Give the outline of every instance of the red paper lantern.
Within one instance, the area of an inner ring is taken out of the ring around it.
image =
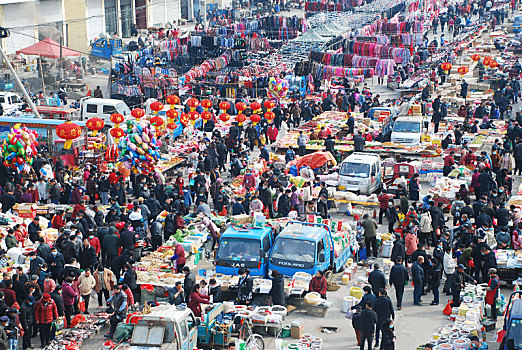
[[[471,56],[471,59],[475,62],[479,61],[480,59],[480,55],[476,54],[475,54]]]
[[[457,68],[458,73],[462,75],[460,76],[463,76],[469,72],[469,68],[464,66]]]
[[[199,101],[195,98],[189,98],[187,101],[187,105],[192,108],[195,108],[199,106]]]
[[[177,111],[174,109],[169,109],[166,113],[167,118],[172,119],[174,119],[178,117],[179,115],[178,111]]]
[[[446,73],[452,69],[452,64],[448,62],[446,62],[441,64],[441,67],[444,71]]]
[[[206,121],[211,119],[212,117],[212,113],[208,111],[205,111],[201,113],[201,117],[206,123]]]
[[[118,113],[112,113],[110,117],[111,122],[113,122],[115,124],[121,124],[125,120],[124,116]],[[130,113],[134,112],[134,110]]]
[[[258,102],[252,102],[250,105],[250,107],[255,114],[256,112],[257,111],[261,109],[261,104]]]
[[[238,124],[240,127],[246,120],[246,116],[242,114],[238,114],[235,118],[235,121],[239,123]]]
[[[230,107],[231,106],[229,102],[227,101],[223,101],[219,104],[219,108],[224,111],[228,110]]]
[[[72,145],[72,141],[80,136],[82,132],[81,127],[76,124],[70,121],[64,122],[66,123],[61,124],[56,127],[56,132],[57,136],[65,140],[64,149],[69,149]]]
[[[189,122],[189,118],[188,114],[184,113],[182,113],[180,117],[180,121],[182,125],[186,127],[187,126]]]
[[[491,57],[485,57],[483,61],[483,65],[485,66],[489,66],[492,61]]]
[[[123,137],[125,134],[124,130],[118,127],[119,128],[112,128],[110,131],[111,136],[114,138],[115,138],[115,142],[118,143],[119,138]]]
[[[246,103],[242,102],[237,102],[235,105],[235,106],[239,113],[240,115],[247,107]]]
[[[269,110],[273,109],[275,106],[276,105],[274,101],[270,100],[266,100],[264,103],[265,108],[267,108]]]
[[[154,126],[158,128],[162,126],[164,124],[164,120],[160,117],[159,116],[155,116],[151,118],[150,123],[154,125]]]
[[[167,125],[167,129],[168,128],[171,130],[173,130],[177,128],[177,124],[173,122],[169,122]]]
[[[212,101],[211,101],[207,99],[206,99],[202,101],[201,100],[201,104],[203,108],[208,109],[212,107]]]
[[[145,116],[145,112],[143,109],[139,108],[136,108],[131,111],[131,116],[135,117],[133,118],[139,119]],[[111,120],[112,122],[112,119]]]
[[[200,117],[199,113],[195,111],[192,111],[188,113],[189,118],[191,121],[195,121]]]
[[[498,65],[499,65],[497,61],[492,59],[489,65],[490,67],[494,69],[498,67]]]
[[[92,135],[95,136],[96,136],[97,132],[102,129],[105,125],[105,121],[103,119],[96,117],[94,117],[87,120],[86,125],[89,130],[93,131]]]
[[[169,95],[166,100],[169,105],[171,105],[171,109],[173,105],[178,105],[180,102],[180,100],[178,96],[176,95]]]
[[[219,119],[224,122],[227,122],[230,118],[229,114],[225,113],[221,113],[223,114],[220,114]]]
[[[267,120],[267,121],[271,122],[275,117],[275,113],[270,111],[269,111],[265,113],[264,116]]]
[[[150,104],[150,109],[156,113],[162,110],[163,110],[164,106],[160,101],[155,101]]]
[[[261,116],[260,116],[257,114],[252,114],[250,117],[250,121],[255,125],[261,120]]]

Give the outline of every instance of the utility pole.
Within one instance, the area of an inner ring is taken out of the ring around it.
[[[64,77],[63,74],[63,54],[62,56],[63,48],[63,37],[64,36],[60,35],[60,57],[59,61],[60,67],[60,78],[62,81]]]
[[[15,82],[20,90],[21,90],[25,98],[36,118],[41,118],[41,117],[27,91],[20,80],[16,72],[10,62],[2,47],[0,47],[0,54],[3,60],[5,61],[7,66],[14,78]],[[0,27],[0,40],[6,38],[10,36],[10,31],[2,27]]]

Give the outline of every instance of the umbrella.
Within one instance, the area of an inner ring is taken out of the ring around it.
[[[60,58],[60,44],[48,37],[47,38],[37,43],[25,48],[16,51],[17,54],[21,54],[51,58],[56,59]],[[70,49],[62,45],[62,57],[75,56],[79,56],[82,54],[80,52]]]

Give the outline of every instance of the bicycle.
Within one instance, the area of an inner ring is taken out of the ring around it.
[[[252,333],[252,322],[250,319],[244,318],[242,322],[242,325],[240,329],[238,339],[245,340],[246,344],[246,350],[264,350],[265,346],[263,338],[258,334]]]

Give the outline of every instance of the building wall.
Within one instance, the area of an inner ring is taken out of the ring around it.
[[[88,17],[87,26],[87,36],[88,42],[93,39],[100,37],[100,33],[106,33],[105,16],[105,11],[104,0],[85,0],[87,3],[87,19]]]
[[[72,49],[82,52],[88,52],[89,48],[88,46],[87,23],[85,19],[87,15],[86,2],[88,0],[63,0],[64,5],[66,22],[66,45]]]

